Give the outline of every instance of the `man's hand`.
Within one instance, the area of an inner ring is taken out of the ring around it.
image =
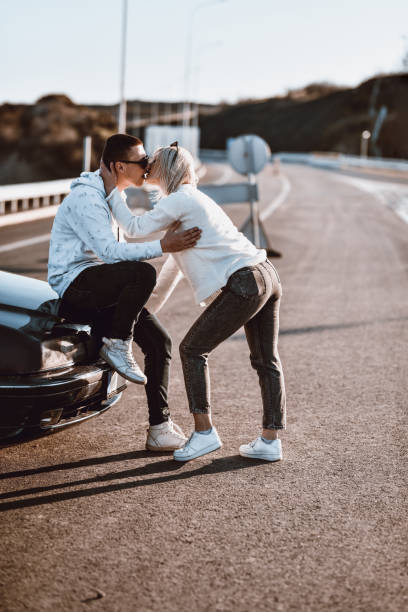
[[[103,180],[106,194],[107,197],[111,193],[116,186],[117,182],[117,176],[114,164],[112,161],[110,164],[110,168],[109,170],[101,158],[100,165],[100,174]]]
[[[176,234],[176,230],[180,227],[181,223],[180,221],[175,221],[168,229],[164,237],[160,241],[163,252],[175,252],[194,247],[201,236],[201,229],[195,227]]]

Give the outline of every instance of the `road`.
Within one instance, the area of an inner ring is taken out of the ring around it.
[[[263,221],[273,246],[284,254],[277,264],[284,290],[281,317],[280,352],[285,372],[288,401],[288,429],[283,435],[284,461],[272,465],[243,459],[238,454],[239,445],[257,436],[261,413],[259,392],[242,330],[217,349],[211,357],[213,416],[224,445],[221,450],[185,465],[176,464],[168,454],[153,455],[143,451],[147,418],[143,389],[131,385],[117,407],[79,427],[1,451],[1,541],[0,584],[3,609],[12,612],[45,610],[60,611],[101,610],[109,612],[238,611],[406,611],[408,603],[406,425],[408,317],[407,266],[407,224],[376,195],[336,173],[290,164],[281,168],[291,187],[284,203]],[[172,335],[175,347],[170,395],[172,416],[188,433],[190,426],[177,345],[200,310],[193,304],[188,286],[184,281],[160,317]],[[0,254],[0,267],[45,279],[47,245],[43,244]],[[265,211],[280,193],[281,180],[270,165],[260,177],[261,207]],[[48,232],[51,222],[0,229],[0,243],[24,239]],[[237,224],[247,215],[244,205],[227,208]],[[222,174],[222,164],[210,170]]]

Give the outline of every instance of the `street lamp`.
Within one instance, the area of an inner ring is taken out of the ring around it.
[[[193,83],[193,90],[196,94],[192,96],[195,97],[196,101],[193,105],[194,110],[192,119],[192,123],[194,126],[198,126],[199,108],[199,101],[200,79],[200,74],[202,66],[200,62],[203,52],[210,50],[214,48],[222,45],[222,41],[217,40],[205,44],[200,46],[197,53],[198,61],[196,65],[194,70],[195,76],[195,80]]]
[[[213,5],[220,4],[225,2],[228,0],[205,0],[205,1],[195,6],[192,11],[190,17],[190,23],[187,29],[185,65],[184,83],[185,95],[185,101],[183,107],[183,127],[188,127],[190,123],[190,110],[191,76],[191,62],[193,46],[193,29],[195,16],[200,9],[209,7]]]
[[[369,140],[371,137],[371,132],[367,130],[365,130],[361,133],[360,150],[360,156],[363,157],[367,157],[368,151],[368,146]]]
[[[127,30],[128,0],[123,0],[122,9],[122,43],[121,56],[120,79],[120,100],[118,120],[118,133],[126,133],[126,122],[127,106],[125,96],[125,81],[126,59]]]

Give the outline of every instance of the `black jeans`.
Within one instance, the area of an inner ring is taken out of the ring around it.
[[[133,335],[133,339],[140,347],[145,357],[145,371],[148,381],[145,387],[147,398],[150,425],[156,425],[168,420],[169,416],[168,403],[168,390],[171,355],[171,338],[155,316],[142,307],[153,289],[156,277],[155,269],[151,265],[144,262],[120,262],[113,264],[103,264],[87,268],[69,286],[63,296],[59,312],[61,316],[75,322],[91,324],[92,328],[92,335],[99,339],[104,336],[125,339]]]
[[[132,335],[134,324],[138,319],[140,312],[147,301],[156,283],[156,272],[153,266],[145,262],[124,261],[112,264],[102,264],[89,267],[82,271],[67,288],[63,295],[60,308],[60,315],[76,322],[92,323],[94,334],[112,338],[129,339]]]
[[[251,366],[257,371],[260,385],[263,405],[263,428],[268,429],[284,429],[286,425],[286,399],[283,373],[278,351],[279,312],[282,289],[278,275],[273,265],[268,260],[256,266],[242,268],[232,274],[219,296],[212,302],[195,322],[179,346],[188,400],[191,413],[210,413],[210,382],[208,366],[208,354],[243,325],[250,351]]]

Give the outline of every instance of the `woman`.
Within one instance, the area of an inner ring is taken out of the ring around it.
[[[285,429],[285,393],[283,373],[278,351],[279,308],[282,291],[278,275],[273,265],[267,260],[265,251],[258,249],[238,231],[230,219],[216,203],[196,188],[197,181],[194,169],[194,161],[190,153],[175,143],[169,147],[158,149],[152,157],[148,171],[147,182],[159,186],[164,196],[151,211],[139,216],[132,214],[114,187],[116,177],[105,168],[101,169],[109,190],[113,189],[108,198],[114,217],[129,237],[140,237],[165,228],[176,220],[181,221],[181,228],[197,226],[202,230],[201,237],[194,248],[174,254],[175,261],[192,286],[197,303],[205,302],[206,308],[187,333],[180,346],[180,352],[190,410],[194,417],[195,429],[183,448],[174,451],[174,460],[187,461],[221,448],[221,441],[211,420],[210,383],[207,360],[211,351],[243,326],[249,347],[251,364],[258,374],[263,404],[263,432],[253,442],[240,446],[240,454],[245,457],[275,461],[282,458],[281,442],[278,436],[279,430]]]

